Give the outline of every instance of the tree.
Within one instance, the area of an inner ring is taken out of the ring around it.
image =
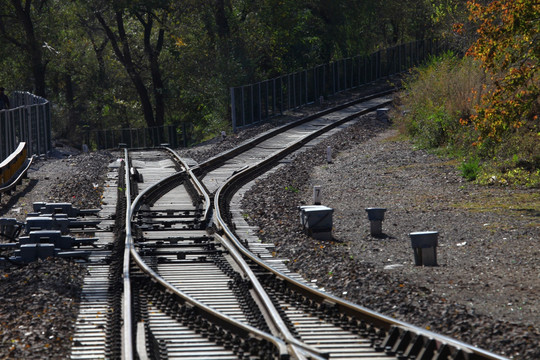
[[[0,1],[1,12],[0,13],[0,33],[2,37],[17,48],[24,53],[30,68],[33,77],[34,93],[40,96],[46,97],[46,71],[48,61],[42,50],[54,52],[57,51],[49,45],[47,41],[42,37],[47,33],[41,25],[49,18],[47,14],[49,10],[48,2],[45,0],[36,1],[30,0],[16,0],[4,1]]]
[[[164,122],[165,107],[163,95],[164,89],[159,59],[164,43],[165,28],[168,16],[167,1],[156,2],[156,3],[140,1],[126,3],[113,1],[105,8],[95,9],[94,13],[97,20],[101,25],[110,41],[111,45],[118,60],[122,63],[138,94],[146,123],[148,127],[162,126]],[[154,103],[152,101],[146,81],[147,76],[150,80]],[[142,48],[142,54],[137,50]],[[135,32],[131,35],[129,31]]]
[[[471,20],[478,24],[478,38],[468,51],[468,54],[480,60],[492,83],[483,95],[481,103],[476,108],[477,114],[470,119],[480,134],[478,143],[482,144],[489,140],[499,142],[510,133],[524,127],[540,135],[538,115],[540,108],[540,70],[539,66],[540,48],[540,3],[536,0],[494,0],[485,6],[475,0],[467,2]]]

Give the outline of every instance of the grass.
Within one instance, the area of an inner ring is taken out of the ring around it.
[[[477,193],[473,194],[465,201],[453,203],[453,207],[473,212],[487,213],[486,212],[503,214],[512,217],[521,217],[529,221],[531,226],[536,226],[540,225],[540,193],[533,191],[509,191],[498,188],[481,188]]]
[[[285,189],[286,191],[294,193],[298,193],[299,191],[299,189],[293,186],[286,186]]]

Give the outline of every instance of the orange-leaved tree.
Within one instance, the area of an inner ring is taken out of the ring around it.
[[[482,101],[476,106],[476,113],[470,119],[479,133],[478,144],[485,144],[487,140],[501,141],[506,136],[521,128],[540,140],[540,134],[538,113],[540,109],[540,73],[539,69],[540,45],[540,0],[494,0],[484,5],[477,0],[468,1],[469,19],[477,24],[478,40],[468,49],[468,55],[480,60],[491,81],[482,97]]]

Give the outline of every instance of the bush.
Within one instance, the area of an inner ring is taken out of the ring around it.
[[[439,57],[435,57],[426,65],[414,71],[404,85],[405,89],[400,98],[401,104],[396,119],[401,129],[411,135],[417,146],[424,148],[435,148],[448,145],[459,147],[471,142],[474,137],[474,129],[469,126],[463,126],[470,115],[483,89],[484,75],[476,62],[469,58],[459,59],[450,52]]]
[[[483,94],[488,93],[494,86],[486,76],[479,63],[470,57],[460,59],[449,53],[442,56],[434,58],[426,65],[415,70],[404,83],[404,88],[398,100],[399,105],[393,110],[392,117],[402,132],[410,136],[415,145],[421,148],[442,150],[445,154],[465,159],[459,168],[463,176],[468,180],[486,184],[514,185],[530,187],[540,187],[540,147],[537,142],[540,137],[540,120],[537,116],[519,128],[510,128],[497,140],[489,137],[483,138],[471,120],[476,115],[475,108],[480,104]]]
[[[478,158],[470,158],[470,159],[462,163],[459,168],[463,177],[469,181],[473,181],[476,180],[480,172],[480,162]]]

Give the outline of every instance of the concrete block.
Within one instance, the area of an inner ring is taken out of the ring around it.
[[[381,236],[382,234],[382,222],[384,219],[384,215],[387,209],[383,208],[367,208],[365,209],[368,215],[368,219],[370,222],[370,232],[372,236]]]
[[[28,235],[31,231],[44,230],[60,230],[63,234],[67,234],[69,231],[69,219],[65,218],[59,218],[43,216],[38,217],[28,217],[26,220],[26,226],[25,230]]]
[[[322,205],[309,205],[299,207],[301,223],[306,233],[314,238],[324,240],[328,240],[332,238],[331,234],[333,225],[333,209]]]

